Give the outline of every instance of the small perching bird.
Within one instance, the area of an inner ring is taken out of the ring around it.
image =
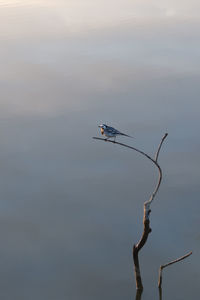
[[[129,137],[133,138],[131,137],[133,136],[130,136],[121,132],[116,129],[105,124],[104,124],[97,126],[101,128],[101,134],[107,137],[107,139],[106,140],[112,137],[115,139],[116,139],[116,136],[121,136],[119,135]]]

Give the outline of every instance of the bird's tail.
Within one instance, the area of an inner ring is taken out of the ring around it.
[[[123,136],[130,137],[131,138],[135,138],[131,136],[123,133],[119,133]]]

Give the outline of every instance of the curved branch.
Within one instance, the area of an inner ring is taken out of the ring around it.
[[[168,133],[165,133],[165,134],[162,139],[159,145],[155,155],[155,160],[157,163],[158,159],[159,153],[162,145],[165,139],[168,135]]]
[[[162,139],[158,147],[158,149],[155,156],[155,159],[154,159],[144,152],[136,148],[123,143],[118,142],[102,138],[97,137],[93,137],[93,139],[100,140],[107,142],[108,142],[122,146],[133,150],[141,154],[147,158],[152,162],[153,162],[156,167],[158,168],[159,174],[158,182],[153,193],[152,194],[150,198],[150,199],[146,202],[150,204],[153,200],[156,194],[157,193],[161,183],[162,179],[162,171],[157,161],[159,156],[160,150],[164,141],[168,134],[169,133],[165,133],[165,134]]]
[[[168,135],[168,133],[165,133],[165,134],[162,139],[160,143],[156,152],[155,159],[156,165],[158,169],[159,173],[158,182],[155,189],[150,198],[149,201],[146,202],[150,204],[153,200],[155,196],[159,189],[162,179],[162,171],[158,163],[157,164],[159,154],[160,152],[160,150],[165,139]]]
[[[143,155],[153,162],[156,166],[158,165],[156,161],[147,154],[144,152],[136,148],[123,143],[118,142],[102,138],[97,137],[93,137],[93,139],[100,140],[107,142],[109,142],[115,144],[120,145],[127,148],[134,150],[139,153]]]
[[[112,143],[115,144],[131,149],[141,154],[147,158],[154,163],[154,164],[158,169],[159,174],[158,175],[158,181],[156,185],[155,189],[150,197],[150,199],[144,203],[144,208],[143,225],[144,225],[142,237],[141,238],[137,244],[133,246],[133,255],[134,267],[136,282],[136,289],[142,291],[143,289],[142,281],[140,272],[139,259],[138,254],[139,252],[145,244],[148,238],[149,233],[151,232],[149,214],[150,216],[151,209],[150,211],[150,206],[153,200],[159,189],[162,179],[162,172],[161,168],[158,163],[158,157],[163,143],[168,134],[166,133],[163,137],[160,143],[156,152],[155,159],[154,159],[144,152],[134,147],[125,144],[110,140],[97,137],[93,137],[94,139]]]

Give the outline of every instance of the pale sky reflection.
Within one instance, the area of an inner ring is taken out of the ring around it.
[[[199,228],[199,185],[200,171],[199,112],[200,76],[199,57],[200,41],[199,2],[192,0],[159,1],[137,0],[26,0],[20,1],[0,0],[0,63],[1,67],[0,78],[1,97],[0,102],[0,136],[1,140],[0,161],[0,225],[1,248],[0,294],[5,299],[54,300],[133,299],[134,290],[131,249],[141,232],[143,208],[143,201],[148,198],[156,179],[153,165],[131,151],[95,142],[92,137],[100,134],[97,125],[105,122],[133,136],[131,140],[120,139],[152,155],[165,131],[170,132],[159,160],[163,168],[163,184],[152,210],[152,225],[153,233],[143,253],[142,263],[148,264],[144,274],[145,289],[142,300],[152,300],[157,296],[156,281],[159,264],[184,254],[184,251],[194,250],[194,256],[165,277],[165,299],[198,299],[199,293],[200,247]]]
[[[36,33],[41,35],[49,33],[66,34],[75,34],[89,30],[112,27],[121,25],[125,23],[133,23],[142,22],[143,24],[152,22],[157,19],[161,19],[169,23],[171,19],[180,20],[190,20],[194,18],[198,19],[199,15],[200,5],[197,1],[178,1],[160,1],[154,0],[150,1],[140,0],[123,0],[113,1],[97,0],[93,1],[89,0],[70,0],[66,1],[62,0],[55,1],[51,0],[21,1],[5,0],[0,2],[0,11],[1,27],[0,32],[5,38],[7,34],[21,37]]]

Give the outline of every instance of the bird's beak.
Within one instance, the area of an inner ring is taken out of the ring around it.
[[[99,128],[101,128],[101,125],[98,125]]]

